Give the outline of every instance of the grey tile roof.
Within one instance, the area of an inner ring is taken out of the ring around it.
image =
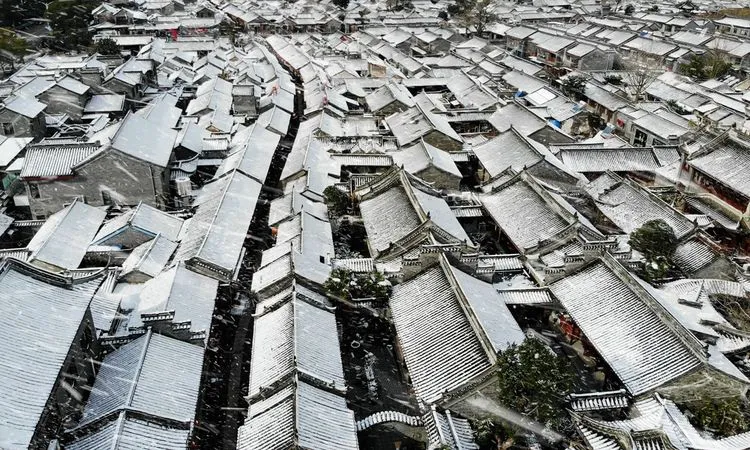
[[[519,177],[517,179],[502,187],[493,193],[482,195],[480,199],[489,214],[508,236],[520,251],[537,245],[540,241],[555,235],[570,225],[569,221],[562,216],[524,180]]]
[[[174,147],[178,132],[161,124],[156,121],[138,114],[129,114],[124,120],[112,139],[111,146],[115,149],[135,158],[155,165],[159,167],[167,167]]]
[[[609,170],[617,172],[632,172],[637,171],[652,172],[663,166],[676,162],[680,157],[676,147],[669,147],[671,153],[661,149],[657,152],[652,147],[639,148],[626,147],[622,148],[611,148],[569,149],[561,148],[557,155],[564,164],[572,170],[579,172],[605,172]]]
[[[198,398],[203,363],[204,351],[202,347],[149,332],[143,336],[125,345],[106,356],[102,363],[83,413],[80,426],[96,421],[111,413],[127,409],[178,422],[189,422],[194,419]]]
[[[28,146],[21,171],[20,178],[40,178],[60,176],[69,176],[74,174],[72,168],[98,151],[100,147],[98,144],[87,143],[71,144],[44,144],[43,140],[41,144]]]
[[[633,289],[633,279],[625,280],[616,272],[603,262],[599,261],[552,284],[550,288],[598,352],[617,375],[631,394],[640,395],[682,376],[700,365],[701,361],[695,350],[695,343],[686,343],[683,336],[674,331],[675,327],[682,328],[676,323],[666,324],[661,317],[666,313],[658,311],[658,303],[647,295]]]
[[[423,419],[430,444],[436,448],[440,448],[446,446],[452,450],[479,450],[479,447],[475,441],[474,433],[468,420],[457,417],[449,411],[439,412],[433,406],[430,411],[424,414]]]
[[[443,392],[456,388],[478,376],[490,367],[490,361],[461,307],[443,270],[439,266],[435,266],[393,288],[393,294],[389,302],[397,335],[418,399],[427,403],[437,401]]]
[[[687,162],[697,169],[745,196],[750,198],[750,175],[750,151],[744,149],[737,145],[726,145],[722,145],[710,152],[692,159]]]
[[[237,446],[238,450],[283,450],[296,446],[300,448],[320,450],[329,449],[354,450],[359,449],[354,414],[348,408],[344,398],[298,380],[295,385],[287,387],[265,400],[252,404],[245,424],[239,429]]]
[[[507,349],[512,344],[520,344],[525,339],[525,335],[511,314],[505,303],[492,284],[480,280],[456,268],[449,266],[452,274],[456,281],[460,290],[468,302],[470,308],[492,345],[494,350],[499,353]]]
[[[592,196],[601,212],[626,233],[630,234],[649,220],[661,219],[667,222],[673,229],[678,239],[694,231],[694,224],[680,213],[672,208],[661,200],[650,194],[643,188],[625,180],[611,172],[606,172],[584,188]]]
[[[421,224],[421,220],[415,211],[403,187],[395,186],[372,198],[360,202],[360,209],[371,247],[379,251],[386,250],[392,242],[396,242],[408,234]]]
[[[130,414],[122,412],[114,419],[99,428],[93,428],[86,433],[65,445],[65,449],[70,450],[138,450],[146,448],[153,450],[168,450],[187,449],[191,430],[187,427],[176,428],[166,427],[161,423],[157,423],[135,418]]]
[[[192,260],[198,264],[207,264],[227,274],[235,270],[250,225],[261,188],[261,184],[238,171],[234,171],[208,184],[196,200],[198,205],[185,236],[177,250],[175,260],[180,261]]]
[[[122,264],[122,270],[123,276],[136,272],[151,277],[157,276],[165,267],[176,249],[178,244],[158,234],[155,238],[142,244],[134,249]]]
[[[253,396],[274,383],[290,375],[296,370],[340,390],[344,389],[345,385],[335,317],[332,311],[326,309],[321,305],[314,305],[300,298],[298,289],[294,289],[291,299],[281,306],[273,305],[276,309],[266,313],[260,305],[254,323],[254,333],[249,390],[248,395]]]
[[[51,265],[61,269],[77,269],[85,255],[89,245],[103,221],[106,214],[103,210],[84,204],[76,199],[72,204],[60,211],[50,216],[28,244],[28,248],[31,252],[29,262],[38,262]]]
[[[266,129],[258,125],[252,125],[250,130],[245,131],[245,137],[240,141],[233,140],[232,144],[232,148],[237,149],[224,160],[217,170],[215,177],[218,178],[229,171],[236,169],[256,180],[259,182],[264,183],[270,167],[273,156],[280,141],[281,136]]]
[[[174,315],[173,322],[178,323],[191,322],[190,330],[194,332],[205,331],[207,336],[210,332],[218,286],[218,281],[187,269],[183,264],[178,264],[152,278],[144,283],[140,292],[131,296],[126,302],[135,306],[128,322],[128,327],[140,327],[144,325],[141,316],[147,314],[151,314],[171,311]]]
[[[89,303],[102,279],[98,278],[73,285],[56,276],[49,282],[46,277],[38,276],[34,269],[25,269],[23,263],[7,262],[0,263],[0,292],[14,294],[4,295],[0,305],[0,346],[3,357],[0,366],[0,375],[4,381],[0,387],[0,448],[27,448],[74,340],[78,329],[85,316]]]
[[[494,177],[498,175],[509,168],[519,171],[525,167],[529,167],[539,162],[542,158],[540,154],[523,138],[513,130],[505,132],[490,140],[474,148],[474,152],[477,157],[484,168],[488,173],[490,177]]]
[[[109,239],[114,237],[130,228],[146,235],[156,236],[158,234],[165,238],[175,242],[179,240],[179,236],[185,220],[169,214],[145,203],[141,202],[136,207],[130,210],[121,215],[111,219],[102,226],[94,239],[94,243],[100,245],[107,245]]]

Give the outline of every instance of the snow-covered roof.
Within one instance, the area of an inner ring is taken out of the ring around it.
[[[585,335],[632,395],[638,395],[651,391],[699,367],[707,358],[701,343],[696,339],[674,319],[667,321],[670,316],[648,292],[614,259],[605,254],[603,258],[550,285],[551,290]]]
[[[86,253],[89,244],[104,220],[106,213],[102,210],[86,204],[76,199],[73,203],[49,217],[29,243],[28,248],[31,253],[29,259],[31,263],[47,267],[51,266],[57,270],[78,268]]]
[[[189,423],[194,419],[198,399],[203,363],[204,351],[203,347],[184,342],[148,331],[144,335],[108,354],[103,360],[84,410],[79,428],[89,424],[117,411],[129,410],[175,422]]]
[[[16,261],[7,260],[0,264],[0,292],[14,294],[4,295],[0,305],[0,320],[4,323],[0,330],[0,345],[3,362],[0,366],[0,375],[4,381],[0,387],[0,448],[28,448],[49,398],[52,393],[90,302],[103,278],[87,279],[74,283],[69,279],[46,274],[32,267]]]

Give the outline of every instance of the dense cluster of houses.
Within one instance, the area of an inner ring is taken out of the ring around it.
[[[207,445],[195,439],[206,416],[208,369],[228,309],[249,319],[249,377],[230,384],[242,402],[243,419],[231,433],[225,423],[211,438],[243,449],[363,449],[382,438],[417,442],[431,449],[478,449],[470,421],[498,417],[497,360],[506,349],[532,338],[576,361],[584,380],[568,397],[568,414],[576,431],[568,437],[536,431],[539,445],[575,449],[698,449],[739,450],[750,448],[750,432],[717,439],[695,428],[679,405],[711,398],[744,398],[750,385],[750,330],[721,305],[747,303],[750,292],[750,124],[747,120],[750,20],[685,18],[668,11],[622,14],[596,2],[543,0],[530,5],[497,4],[498,20],[483,35],[440,19],[440,2],[414,1],[409,10],[395,11],[378,3],[353,3],[344,11],[327,2],[217,1],[147,0],[103,3],[93,11],[96,39],[113,38],[121,55],[43,55],[21,66],[0,85],[0,319],[4,324],[0,346],[0,448],[69,449],[135,448],[174,449]],[[369,371],[346,366],[348,348],[364,344],[345,340],[347,310],[388,320],[396,374],[409,389],[411,400],[398,407],[353,405],[359,370],[386,397],[388,386]],[[648,282],[639,276],[648,259],[629,245],[629,235],[656,218],[671,226],[677,241],[670,278]],[[325,286],[336,270],[368,277],[377,271],[392,289],[388,299],[336,297]],[[734,75],[699,83],[672,71],[691,56],[714,49],[730,54]],[[564,80],[584,75],[585,84],[572,93]],[[355,243],[341,229],[359,229],[365,239]],[[332,192],[345,199],[345,215],[332,202]]]

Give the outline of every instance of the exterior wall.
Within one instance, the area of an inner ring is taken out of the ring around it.
[[[0,124],[9,123],[13,125],[13,134],[10,136],[23,137],[30,137],[41,138],[44,133],[43,119],[41,114],[36,119],[31,119],[4,108],[0,113]],[[0,134],[4,134],[3,126],[0,126]]]
[[[123,94],[129,97],[134,98],[138,98],[140,97],[138,89],[136,87],[128,85],[118,80],[113,78],[103,84],[102,88],[103,87],[112,92],[118,94]]]
[[[39,96],[39,100],[43,103],[47,104],[45,111],[48,114],[68,114],[74,120],[80,120],[86,101],[86,95],[78,95],[58,86],[54,86]]]
[[[580,58],[577,68],[588,71],[595,70],[608,70],[612,69],[614,58],[614,53],[608,52],[606,53],[599,50],[595,50]]]
[[[47,450],[50,440],[59,437],[63,421],[82,407],[85,402],[95,377],[95,369],[91,361],[99,356],[99,348],[96,338],[96,333],[90,311],[87,311],[60,371],[60,375],[51,393],[38,424],[29,448],[36,450]],[[81,395],[80,400],[71,395],[71,391],[76,391]]]
[[[74,178],[35,182],[26,180],[32,217],[48,216],[59,210],[74,198],[83,196],[85,203],[95,206],[104,205],[102,190],[111,192],[111,200],[124,205],[137,205],[139,201],[163,209],[168,197],[168,174],[166,170],[132,158],[115,151],[111,151],[80,168]],[[36,182],[39,192],[39,198],[33,198],[27,184]]]

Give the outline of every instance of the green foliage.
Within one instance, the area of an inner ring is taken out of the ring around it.
[[[347,214],[351,202],[349,196],[344,192],[334,186],[329,186],[323,191],[325,202],[328,207],[330,213],[334,216],[339,216]]]
[[[475,439],[480,448],[507,449],[516,443],[517,437],[516,430],[499,422],[497,422],[490,418],[485,418],[471,423]]]
[[[665,103],[671,111],[677,114],[682,115],[686,115],[690,112],[686,110],[679,105],[676,100],[672,99],[668,99]]]
[[[659,9],[658,5],[653,5],[647,10],[650,12],[658,12],[659,10]]]
[[[15,56],[21,56],[25,54],[27,49],[27,44],[23,39],[19,38],[13,33],[4,30],[0,30],[0,50],[11,53]]]
[[[528,338],[520,345],[513,345],[499,355],[497,364],[499,384],[499,399],[503,404],[554,428],[560,428],[567,418],[565,411],[565,398],[572,388],[575,376],[567,360],[552,353],[543,343],[536,339]]]
[[[479,35],[483,34],[488,24],[498,21],[498,16],[495,14],[492,0],[457,0],[453,5],[449,5],[447,11],[452,15],[456,17],[461,25],[468,28],[473,27]]]
[[[50,25],[53,32],[54,44],[61,49],[77,49],[83,46],[88,46],[91,41],[91,36],[88,30],[88,26],[92,19],[91,10],[99,4],[90,0],[81,1],[77,0],[56,0],[48,4],[47,9],[46,16],[50,21]]]
[[[387,301],[391,294],[391,285],[383,276],[380,272],[374,271],[367,274],[357,274],[349,270],[341,268],[333,270],[330,276],[324,285],[325,290],[328,296],[349,300],[352,299],[373,298],[380,301]]]
[[[449,19],[448,12],[444,10],[439,12],[438,17],[440,19],[446,21]]]
[[[332,0],[332,3],[336,6],[340,8],[345,10],[347,9],[349,4],[349,0]]]
[[[0,25],[14,27],[20,25],[24,20],[32,18],[42,18],[45,12],[45,2],[40,0],[4,0],[0,9]]]
[[[732,65],[727,56],[722,52],[712,50],[700,55],[692,55],[688,62],[680,65],[677,69],[680,73],[694,78],[699,81],[704,81],[708,79],[717,78],[724,76],[732,69]]]
[[[102,55],[120,55],[120,49],[114,40],[109,38],[99,40],[96,44],[94,51]]]
[[[616,85],[618,86],[622,84],[622,80],[623,81],[621,76],[616,74],[609,74],[604,77],[604,81],[605,81],[609,84]]]
[[[645,269],[643,274],[644,278],[648,281],[658,280],[665,277],[672,266],[671,257],[677,247],[678,241],[671,226],[661,219],[655,219],[645,223],[638,229],[631,233],[629,243],[631,247],[641,253],[645,257],[646,261]]]
[[[633,14],[635,12],[635,8],[634,5],[630,4],[629,4],[625,7],[624,12],[624,14],[629,16]]]
[[[570,96],[574,97],[577,101],[584,94],[587,81],[587,77],[580,75],[571,75],[562,80],[562,88],[563,92]]]
[[[746,431],[748,424],[745,417],[743,405],[741,401],[737,398],[706,398],[701,401],[693,402],[684,405],[692,414],[691,421],[696,427],[713,432],[723,437],[735,435]]]
[[[661,219],[654,219],[646,222],[639,228],[630,235],[629,245],[634,249],[640,252],[649,260],[656,260],[659,258],[664,258],[669,259],[676,249],[678,242],[674,232],[671,226]]]

